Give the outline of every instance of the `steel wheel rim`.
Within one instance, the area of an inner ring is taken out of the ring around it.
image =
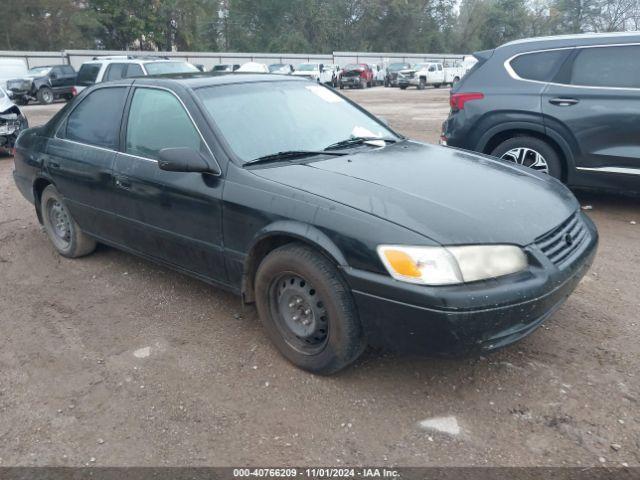
[[[324,302],[312,284],[300,275],[292,272],[287,272],[278,276],[271,284],[269,291],[272,317],[282,337],[289,346],[301,354],[312,355],[320,353],[325,347],[329,338],[329,318]]]
[[[62,248],[66,248],[70,244],[71,236],[71,224],[69,215],[65,207],[61,203],[54,199],[51,199],[48,203],[47,214],[53,235],[56,242],[62,246]]]
[[[543,155],[533,149],[525,147],[517,147],[519,148],[514,148],[504,153],[501,157],[502,159],[545,173],[549,174],[549,167],[547,162]]]
[[[44,90],[46,91],[43,91],[42,96],[43,98],[46,103],[51,103],[52,99],[52,95],[48,90]]]

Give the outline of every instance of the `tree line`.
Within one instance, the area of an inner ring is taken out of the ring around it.
[[[569,33],[640,30],[640,0],[8,0],[3,0],[4,8],[0,28],[0,50],[127,49],[156,50],[312,53],[329,53],[335,51],[417,52],[466,53],[495,47],[510,40],[534,36]]]

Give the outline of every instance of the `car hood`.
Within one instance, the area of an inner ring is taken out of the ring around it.
[[[554,228],[578,209],[579,205],[571,192],[559,182],[542,174],[492,158],[455,149],[409,141],[352,155],[311,162],[253,170],[257,175],[332,200],[397,224],[445,245],[488,243],[527,245]]]
[[[2,114],[9,111],[10,110],[15,110],[20,111],[19,107],[18,107],[11,101],[6,93],[3,95],[1,95],[0,102],[0,114]]]

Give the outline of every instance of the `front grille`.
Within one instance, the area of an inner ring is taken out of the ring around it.
[[[570,217],[557,227],[539,238],[535,243],[551,262],[560,267],[570,260],[572,256],[583,248],[588,236],[588,231],[579,212]]]

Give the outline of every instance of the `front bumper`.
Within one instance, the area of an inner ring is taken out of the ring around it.
[[[583,215],[588,234],[579,251],[560,270],[534,244],[526,249],[530,259],[530,268],[524,272],[496,279],[455,286],[430,287],[410,284],[393,280],[390,276],[346,268],[344,272],[352,291],[361,320],[368,334],[370,344],[405,352],[422,352],[459,355],[494,350],[514,343],[532,332],[558,309],[573,291],[592,264],[598,241],[597,229],[589,219]]]
[[[339,80],[343,86],[358,86],[364,83],[361,77],[355,76],[352,76],[348,77],[343,77]]]

